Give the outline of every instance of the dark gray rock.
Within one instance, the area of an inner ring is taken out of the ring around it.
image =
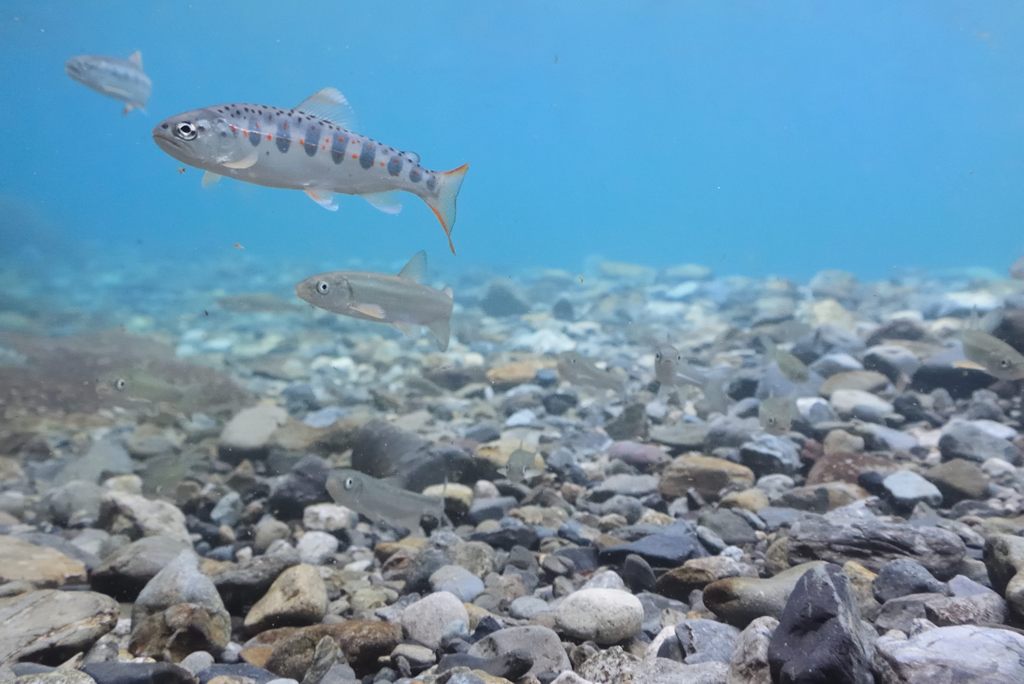
[[[759,434],[753,439],[742,444],[740,448],[740,454],[741,462],[752,470],[759,477],[770,474],[779,473],[791,475],[799,471],[801,463],[797,446],[786,438],[769,434]]]
[[[757,542],[757,537],[753,528],[743,517],[730,509],[718,508],[703,511],[698,518],[699,524],[708,528],[714,532],[728,545],[736,545],[751,544]]]
[[[906,470],[900,470],[886,476],[881,483],[886,497],[897,510],[909,512],[919,503],[923,502],[932,507],[938,507],[942,502],[942,494],[936,486],[915,472]]]
[[[884,637],[876,643],[880,668],[880,681],[912,684],[959,684],[965,682],[1012,684],[1024,681],[1024,636],[1014,631],[970,625],[931,628],[906,639]]]
[[[90,576],[90,584],[95,590],[109,595],[121,601],[132,601],[149,581],[184,550],[192,548],[189,544],[174,538],[162,536],[145,537],[121,547],[106,557]]]
[[[228,609],[235,614],[241,613],[264,594],[276,578],[286,569],[299,563],[299,554],[293,548],[286,546],[272,554],[257,556],[238,565],[215,573],[211,578]]]
[[[298,461],[287,474],[282,477],[274,486],[267,502],[269,509],[277,516],[284,519],[301,518],[306,507],[313,504],[333,501],[324,487],[330,468],[326,461],[318,456],[308,455]]]
[[[965,422],[954,422],[947,427],[939,441],[939,448],[943,458],[947,460],[959,458],[980,463],[992,458],[999,458],[1018,465],[1021,460],[1021,450],[1008,441],[992,435],[975,425]]]
[[[646,438],[648,433],[648,424],[646,410],[643,404],[628,404],[620,414],[606,423],[604,427],[609,437],[615,440],[629,440],[639,438]]]
[[[675,630],[682,652],[684,663],[691,664],[714,661],[728,663],[733,653],[740,630],[735,627],[714,620],[704,619],[686,619],[676,625]]]
[[[480,307],[488,316],[497,317],[517,316],[528,312],[530,308],[527,302],[522,299],[512,288],[501,282],[494,282],[488,288],[484,296],[480,301]]]
[[[859,610],[846,577],[838,566],[828,565],[812,569],[800,578],[786,604],[778,625],[769,643],[768,657],[773,680],[781,684],[818,682],[832,684],[871,684],[874,680],[870,670],[873,648],[861,624]]]
[[[695,532],[679,529],[672,532],[648,535],[630,543],[613,546],[602,550],[599,555],[601,562],[617,564],[623,562],[628,555],[635,554],[641,557],[653,567],[663,568],[679,566],[688,559],[707,555]]]
[[[184,668],[168,663],[103,662],[85,664],[81,670],[95,679],[98,684],[197,684],[198,680]]]
[[[923,565],[909,558],[898,558],[885,563],[879,570],[873,584],[873,592],[876,599],[883,604],[891,599],[915,593],[934,593],[939,594],[945,591],[945,584],[933,577]]]
[[[118,604],[108,596],[92,592],[71,592],[52,590],[28,591],[5,599],[0,597],[0,663],[24,658],[57,664],[88,648],[116,625],[119,614]]]
[[[532,661],[532,665],[525,675],[536,675],[546,672],[561,672],[570,669],[571,664],[558,636],[552,629],[538,625],[512,627],[498,630],[477,641],[468,651],[468,655],[486,659],[500,658],[513,654],[529,657]]]
[[[805,518],[794,523],[790,529],[788,544],[788,558],[791,565],[814,560],[824,560],[839,564],[853,559],[876,572],[887,562],[897,558],[909,558],[918,562],[940,579],[951,577],[956,573],[966,553],[965,544],[958,535],[937,527],[893,523],[871,518],[847,518],[834,520],[821,516]]]

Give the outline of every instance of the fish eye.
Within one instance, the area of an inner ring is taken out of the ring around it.
[[[328,282],[323,280],[318,280],[315,286],[317,292],[323,295],[327,294],[330,288]],[[351,478],[348,480],[351,481]]]
[[[174,130],[176,136],[184,140],[194,140],[197,136],[197,127],[190,122],[184,121],[186,122],[180,122],[175,125]]]
[[[656,361],[661,361],[663,357],[662,353],[659,350],[657,353],[656,351],[655,357]]]
[[[347,477],[344,483],[344,486],[346,490],[350,490],[354,487],[355,483],[354,479],[351,477]]]
[[[768,425],[772,426],[776,425],[777,421],[777,419],[773,416],[769,416],[767,419]]]
[[[117,378],[113,384],[114,388],[119,391],[123,391],[127,386],[127,381],[123,378]]]
[[[1000,368],[1005,370],[1010,368],[1010,361],[1007,359],[1001,359],[999,363]]]

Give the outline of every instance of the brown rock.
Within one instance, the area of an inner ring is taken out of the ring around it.
[[[721,490],[727,487],[743,489],[753,486],[755,480],[753,471],[745,466],[722,459],[695,454],[687,454],[675,458],[662,473],[659,490],[663,497],[670,500],[683,496],[691,486],[707,499],[716,500]]]
[[[555,366],[553,360],[540,357],[529,357],[493,366],[486,373],[487,381],[493,385],[496,390],[502,391],[517,385],[531,382],[539,370]]]
[[[266,594],[251,608],[244,621],[244,627],[251,633],[259,632],[272,625],[283,625],[308,624],[318,622],[324,618],[327,606],[327,593],[323,580],[315,567],[307,564],[300,564],[284,570],[271,585]]]
[[[119,614],[119,607],[116,601],[105,595],[92,592],[68,592],[53,590],[40,590],[0,599],[0,663],[24,658],[44,662],[60,662],[79,652],[86,651],[101,637],[115,627]]]
[[[969,499],[976,500],[984,499],[987,494],[989,479],[978,464],[964,459],[955,458],[935,466],[923,473],[923,477],[934,484],[940,491],[945,505],[950,506],[960,501]]]
[[[352,667],[359,673],[376,667],[377,658],[390,653],[403,637],[400,625],[379,621],[363,620],[349,620],[340,623],[315,625],[301,628],[289,627],[274,629],[263,632],[247,642],[242,652],[243,659],[250,664],[263,667],[267,665],[280,644],[282,649],[275,663],[285,663],[286,659],[293,663],[298,662],[308,648],[310,663],[317,644],[322,637],[328,636],[334,639]],[[305,635],[300,640],[297,635]],[[287,641],[289,646],[282,645]]]
[[[740,576],[757,577],[757,569],[750,565],[725,556],[715,556],[688,560],[681,566],[668,571],[659,577],[656,583],[656,592],[664,596],[682,601],[688,601],[690,593],[696,589],[703,589],[706,585],[721,579]]]
[[[808,473],[806,485],[815,485],[830,482],[845,482],[856,484],[858,476],[862,471],[875,470],[881,472],[890,472],[898,469],[898,466],[888,459],[867,453],[829,452],[826,438],[826,453],[817,460]]]
[[[86,569],[83,563],[49,547],[35,545],[12,536],[0,536],[0,584],[8,582],[25,581],[38,588],[46,588],[59,587],[67,583],[80,583],[86,581]]]

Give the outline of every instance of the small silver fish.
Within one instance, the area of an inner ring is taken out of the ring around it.
[[[681,383],[689,384],[704,388],[708,380],[706,374],[688,364],[679,350],[671,344],[666,343],[657,347],[655,351],[655,378],[660,385],[659,392],[663,389],[677,386]]]
[[[127,114],[134,109],[143,109],[151,94],[152,84],[150,79],[143,70],[141,52],[136,51],[126,59],[112,57],[87,55],[72,57],[65,64],[65,71],[71,78],[102,94],[112,97],[125,103],[123,114]]]
[[[1011,278],[1018,280],[1024,280],[1024,256],[1020,256],[1010,267],[1009,272]]]
[[[778,435],[788,433],[798,414],[796,403],[793,398],[783,397],[769,397],[760,401],[758,416],[761,427],[767,432]]]
[[[1024,380],[1024,356],[1013,347],[1005,342],[986,332],[971,329],[962,332],[962,341],[964,353],[967,359],[984,367],[988,373],[1002,380]]]
[[[397,275],[352,271],[339,271],[317,274],[298,283],[295,288],[297,296],[313,306],[336,313],[360,319],[390,324],[407,334],[411,332],[411,326],[426,326],[432,333],[442,351],[447,349],[450,336],[450,322],[453,306],[453,294],[451,289],[436,290],[420,283],[426,271],[426,253],[421,251],[414,255]]]
[[[531,470],[536,461],[537,455],[521,448],[519,448],[513,451],[505,465],[499,469],[510,481],[516,483],[523,482],[527,477],[528,470]]]
[[[765,354],[776,363],[786,378],[795,383],[807,382],[811,376],[810,369],[801,360],[791,353],[781,349],[769,338],[762,336],[760,341],[765,349]]]
[[[442,498],[430,497],[397,487],[383,480],[377,479],[358,471],[349,469],[333,470],[326,482],[326,489],[335,502],[351,509],[377,522],[384,522],[402,527],[413,533],[419,532],[422,517],[427,514],[432,514],[439,520],[443,519],[444,502]]]
[[[603,370],[597,367],[594,362],[575,351],[568,351],[558,355],[557,369],[560,377],[574,384],[588,386],[604,390],[622,391],[623,381],[609,370]]]
[[[264,186],[302,190],[314,201],[330,211],[338,210],[333,193],[359,195],[385,213],[396,214],[402,209],[393,191],[411,192],[425,201],[441,224],[454,255],[451,233],[456,217],[456,198],[468,168],[466,164],[444,173],[423,168],[417,154],[396,149],[348,130],[354,117],[346,98],[335,88],[324,88],[291,109],[258,104],[221,104],[185,112],[166,119],[152,130],[155,143],[173,158],[206,171],[202,184],[209,185],[226,176]]]

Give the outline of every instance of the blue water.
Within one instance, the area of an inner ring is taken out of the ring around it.
[[[428,249],[435,268],[556,266],[576,271],[590,254],[656,265],[700,261],[720,272],[804,277],[829,266],[876,278],[903,268],[981,265],[1003,270],[1024,247],[1024,6],[1018,2],[784,3],[742,2],[543,2],[237,3],[39,2],[7,1],[0,12],[0,51],[5,76],[0,121],[4,134],[1,192],[43,214],[68,243],[86,243],[96,250],[128,244],[163,255],[230,257],[239,241],[253,254],[319,266],[334,256],[400,262],[417,249]],[[400,217],[383,215],[356,198],[345,198],[339,213],[328,213],[299,193],[227,181],[204,191],[198,170],[178,174],[179,164],[153,145],[149,131],[163,117],[208,104],[241,101],[290,106],[328,84],[342,89],[357,110],[360,132],[421,155],[426,167],[445,170],[469,162],[454,233],[459,256],[448,254],[442,231],[425,205],[410,196]],[[126,55],[139,48],[155,89],[145,114],[120,115],[120,105],[66,78],[62,62],[74,54]]]

